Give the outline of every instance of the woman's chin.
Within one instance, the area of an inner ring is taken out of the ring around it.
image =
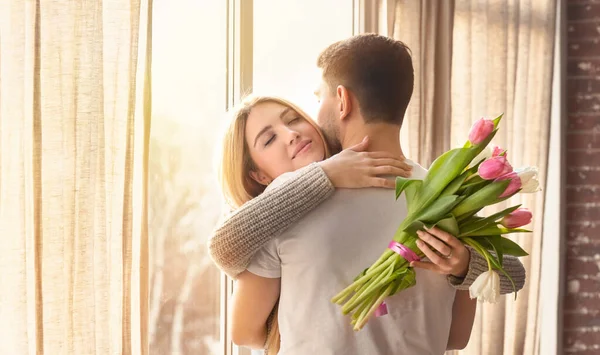
[[[307,152],[307,153],[300,155],[302,156],[298,156],[294,159],[294,163],[296,170],[300,169],[312,163],[317,162],[322,160],[322,154],[316,154],[316,152]]]

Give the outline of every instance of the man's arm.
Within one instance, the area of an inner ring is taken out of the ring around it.
[[[233,303],[230,315],[229,324],[229,330],[232,341],[239,346],[244,346],[256,349],[263,349],[266,341],[267,333],[267,319],[271,313],[279,297],[280,291],[280,278],[267,278],[256,275],[247,270],[239,274],[234,290],[232,301]]]
[[[450,332],[446,350],[457,350],[464,349],[467,345],[469,341],[474,321],[477,303],[476,299],[470,299],[469,291],[457,291],[453,305],[452,314],[452,320]]]

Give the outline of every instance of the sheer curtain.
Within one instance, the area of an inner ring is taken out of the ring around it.
[[[146,198],[149,120],[149,38],[151,0],[111,1],[8,0],[0,2],[0,271],[0,312],[0,354],[148,354],[146,334],[148,290],[147,269],[148,260]]]
[[[508,150],[509,158],[515,167],[527,164],[539,166],[542,185],[546,179],[552,90],[556,4],[556,0],[462,0],[442,1],[380,0],[370,3],[379,9],[378,24],[369,28],[403,41],[412,49],[415,68],[415,92],[407,113],[401,137],[407,155],[425,166],[429,165],[441,152],[464,142],[472,122],[482,116],[494,116],[505,113],[501,131],[494,142]],[[519,293],[516,301],[510,296],[495,304],[479,304],[472,336],[468,347],[460,354],[539,354],[539,318],[541,259],[544,207],[544,193],[517,196],[508,202],[512,204],[522,203],[532,210],[536,218],[532,226],[536,233],[515,236],[516,240],[531,254],[522,260],[527,270],[526,287]]]
[[[556,2],[552,0],[498,1],[472,1],[456,1],[454,17],[452,84],[452,114],[453,144],[457,144],[467,131],[473,120],[482,115],[494,115],[504,112],[503,128],[495,141],[499,145],[507,149],[511,163],[516,167],[527,164],[539,166],[540,180],[545,186],[547,168],[553,70]],[[509,201],[513,204],[522,203],[530,209],[536,217],[532,226],[535,233],[515,237],[517,241],[531,256],[522,259],[527,271],[527,282],[515,301],[510,297],[495,305],[484,304],[476,318],[476,328],[466,353],[473,354],[539,354],[539,330],[538,315],[544,209],[544,193],[517,196]]]

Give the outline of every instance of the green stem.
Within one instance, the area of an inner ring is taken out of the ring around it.
[[[370,309],[370,307],[369,306],[379,298],[379,295],[375,294],[369,299],[365,300],[364,305],[365,306],[359,314],[359,315],[356,320],[354,325],[356,331],[356,327],[358,323],[359,325],[361,321],[367,315]]]
[[[365,299],[374,293],[384,285],[385,285],[385,280],[390,277],[394,270],[394,262],[388,268],[386,272],[381,274],[376,277],[373,281],[369,282],[369,286],[355,300],[351,302],[347,302],[342,308],[343,314],[347,314]]]
[[[372,315],[390,293],[393,287],[394,286],[390,284],[386,289],[376,300],[371,306],[367,314],[365,315],[360,314],[363,316],[359,318],[356,323],[354,329],[356,331],[362,329]]]
[[[374,264],[368,269],[366,274],[367,274],[371,273],[374,269],[378,268],[383,262],[388,260],[389,258],[393,253],[394,252],[386,248],[386,250]]]
[[[369,285],[370,284],[366,283],[362,285],[346,303],[350,303],[355,301],[368,287]],[[343,305],[343,300],[341,300],[336,304]]]
[[[492,268],[491,261],[490,260],[491,256],[485,249],[472,239],[468,237],[465,237],[461,239],[467,244],[475,249],[485,258],[488,265],[489,272],[490,270],[491,272]]]
[[[367,282],[372,279],[372,276],[381,271],[385,269],[394,262],[393,258],[390,258],[376,268],[368,272],[343,290],[332,298],[331,302],[338,303],[346,298],[353,292]]]

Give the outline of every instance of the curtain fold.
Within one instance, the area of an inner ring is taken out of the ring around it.
[[[509,158],[515,168],[527,164],[539,166],[541,184],[546,180],[551,103],[556,4],[556,0],[491,0],[420,1],[398,0],[395,9],[395,19],[392,36],[405,42],[412,49],[415,72],[415,91],[405,119],[401,139],[406,155],[427,167],[442,152],[463,143],[473,122],[482,116],[492,117],[505,112],[501,130],[493,142],[507,149]],[[510,295],[497,304],[479,304],[474,327],[469,346],[459,354],[539,354],[539,334],[538,313],[543,218],[544,193],[515,196],[504,205],[522,203],[532,210],[535,217],[532,234],[518,235],[513,238],[531,254],[522,259],[527,271],[527,282],[515,301]]]
[[[424,166],[429,166],[434,159],[448,149],[450,143],[451,133],[450,129],[451,117],[450,103],[451,95],[450,87],[453,18],[451,14],[455,5],[453,0],[445,1],[428,0],[420,1],[414,1],[403,0],[397,2],[395,9],[395,19],[392,36],[406,43],[412,51],[415,76],[415,85],[412,99],[406,114],[401,135],[401,141],[406,154]]]
[[[3,335],[0,350],[1,354],[147,354],[147,243],[146,186],[149,114],[143,107],[149,98],[148,82],[149,16],[152,3],[147,0],[87,2],[50,0],[42,1],[9,0],[0,3],[0,266],[2,287],[0,291],[0,330]]]

